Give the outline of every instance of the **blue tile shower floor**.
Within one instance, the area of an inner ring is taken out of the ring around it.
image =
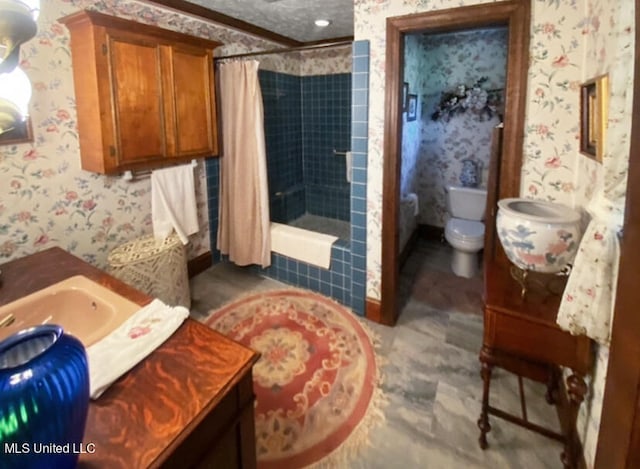
[[[306,213],[300,217],[288,223],[291,226],[335,236],[341,239],[350,240],[350,223],[347,221],[340,220]]]

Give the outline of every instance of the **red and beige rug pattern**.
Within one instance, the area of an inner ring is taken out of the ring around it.
[[[283,468],[292,469],[312,465],[316,467],[343,467],[368,441],[368,430],[383,419],[381,409],[384,399],[379,388],[380,377],[371,336],[351,311],[322,295],[303,290],[287,289],[263,292],[243,298],[214,311],[207,321],[208,325],[231,338],[261,353],[261,358],[254,367],[253,374],[256,397],[256,432],[258,467],[262,469]]]

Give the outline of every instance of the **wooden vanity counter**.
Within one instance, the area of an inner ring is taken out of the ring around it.
[[[192,319],[187,319],[167,341],[110,387],[99,399],[90,403],[84,441],[85,447],[96,451],[80,455],[78,468],[132,468],[161,467],[254,468],[256,464],[253,405],[254,399],[251,370],[258,357],[257,353],[225,337]],[[59,248],[53,248],[1,265],[0,306],[80,273],[141,305],[151,302],[151,298]]]

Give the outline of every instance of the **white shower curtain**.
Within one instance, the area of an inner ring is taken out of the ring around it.
[[[228,254],[230,260],[238,265],[258,264],[264,267],[270,266],[270,224],[267,173],[262,98],[258,78],[258,61],[236,61],[221,64],[219,70],[223,151],[220,166],[219,221],[217,237],[218,247],[223,254]]]

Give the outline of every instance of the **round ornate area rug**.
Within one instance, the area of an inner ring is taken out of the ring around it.
[[[211,327],[262,354],[253,371],[254,389],[256,396],[255,418],[258,466],[262,469],[281,468],[293,469],[313,464],[317,467],[343,467],[367,442],[368,429],[383,418],[380,409],[383,400],[378,384],[380,378],[371,338],[351,311],[322,295],[307,291],[289,289],[264,292],[240,299],[214,312],[206,323]]]

